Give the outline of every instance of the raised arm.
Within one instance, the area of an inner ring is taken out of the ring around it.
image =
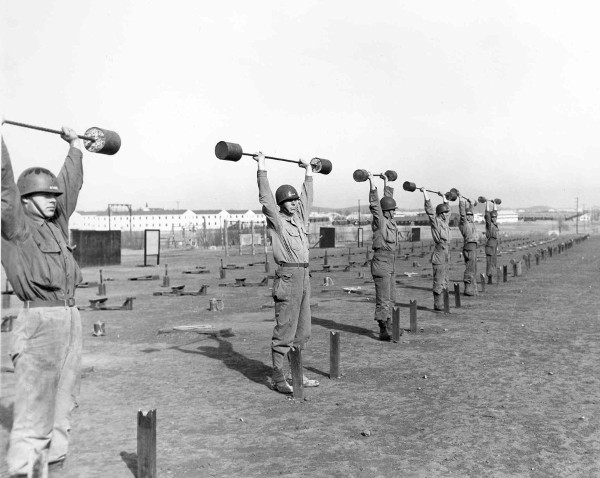
[[[19,238],[23,238],[27,231],[25,223],[25,215],[20,198],[20,194],[16,185],[9,153],[3,138],[1,141],[1,217],[2,238],[9,240]]]
[[[299,166],[305,169],[305,178],[300,196],[298,214],[305,225],[308,226],[309,217],[313,202],[313,171],[310,162],[300,159]]]
[[[83,172],[82,153],[83,147],[82,140],[78,137],[76,132],[71,128],[63,126],[61,138],[71,145],[64,163],[57,177],[57,182],[63,193],[57,199],[57,210],[56,221],[63,232],[68,238],[68,220],[75,210],[78,198],[83,182]]]

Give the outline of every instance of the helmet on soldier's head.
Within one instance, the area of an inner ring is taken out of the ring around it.
[[[279,206],[286,201],[295,199],[299,199],[298,193],[294,187],[290,185],[281,185],[276,191],[276,201]]]
[[[447,203],[441,203],[436,206],[436,214],[440,214],[445,213],[450,211],[450,209]]]
[[[59,186],[55,175],[47,169],[40,167],[31,167],[22,172],[18,179],[17,184],[18,189],[22,197],[37,193],[49,193],[58,196],[63,194]]]
[[[393,198],[385,196],[380,201],[380,203],[382,211],[387,211],[396,209],[396,202]]]

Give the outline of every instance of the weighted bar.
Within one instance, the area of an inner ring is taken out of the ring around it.
[[[353,179],[357,182],[363,182],[367,180],[369,175],[369,171],[365,169],[356,169],[353,174]],[[398,176],[396,171],[388,170],[383,173],[376,174],[372,174],[379,177],[383,179],[385,178],[389,181],[392,182],[396,180]]]
[[[478,198],[478,202],[483,204],[483,203],[487,202],[487,201],[486,197],[482,196],[479,196]],[[495,204],[499,205],[502,203],[501,199],[497,198],[494,199],[489,201],[491,201],[495,203]]]
[[[236,162],[240,160],[242,156],[250,156],[254,158],[255,154],[247,153],[243,152],[241,145],[224,141],[219,141],[215,147],[215,154],[218,159]],[[313,157],[310,162],[312,169],[314,172],[326,175],[332,171],[332,162],[323,158]],[[297,164],[301,164],[301,161],[264,155],[265,158],[280,161],[288,162]]]
[[[84,146],[88,151],[102,154],[113,155],[119,151],[121,144],[120,136],[116,132],[97,127],[92,127],[85,131],[85,135],[76,135],[81,139],[85,141]],[[23,127],[40,131],[63,135],[63,131],[22,123],[4,119],[2,123]]]
[[[455,201],[458,197],[457,190],[453,188],[448,192],[444,194],[445,198],[449,201]],[[414,182],[405,181],[403,184],[403,188],[405,191],[412,192],[420,188],[416,186]],[[427,189],[425,191],[437,194],[440,192]]]

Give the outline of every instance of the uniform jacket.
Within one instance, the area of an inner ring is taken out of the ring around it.
[[[262,210],[266,217],[268,228],[271,232],[274,261],[278,264],[283,262],[290,263],[309,263],[308,221],[313,202],[313,178],[309,176],[305,178],[297,209],[293,216],[288,216],[280,211],[271,190],[267,176],[267,171],[259,170],[257,176],[259,191],[259,200],[262,205]]]
[[[431,263],[437,265],[445,263],[449,261],[449,248],[450,232],[449,223],[436,215],[432,206],[430,200],[425,200],[425,211],[429,219],[433,239],[435,243],[435,247],[431,257]]]
[[[373,217],[371,226],[373,233],[373,243],[372,247],[375,251],[395,253],[397,248],[398,238],[397,226],[394,220],[385,217],[381,207],[377,189],[375,188],[369,192],[370,210]],[[384,188],[384,197],[393,197],[393,188],[386,186]]]
[[[57,207],[54,217],[48,220],[32,217],[23,207],[14,177],[8,151],[2,139],[1,202],[1,226],[2,264],[13,289],[20,300],[53,300],[73,298],[76,285],[82,281],[81,274],[72,254],[72,249],[68,244],[68,220],[75,209],[78,197],[83,181],[82,153],[79,149],[71,147],[62,168],[57,177],[57,182],[64,194],[57,197]]]
[[[498,241],[500,237],[499,233],[499,229],[498,225],[493,223],[491,217],[490,211],[486,210],[485,212],[486,236],[488,240],[494,240]]]
[[[462,234],[464,239],[464,243],[472,242],[477,243],[478,241],[478,235],[475,224],[467,221],[466,206],[466,200],[461,198],[459,201],[459,229]]]

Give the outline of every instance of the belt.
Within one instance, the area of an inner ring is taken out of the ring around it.
[[[309,267],[309,263],[287,263],[283,262],[278,265],[281,267],[292,267],[303,268],[307,268]]]
[[[64,307],[66,308],[75,306],[75,298],[68,298],[70,299],[52,300],[40,300],[24,301],[24,308],[29,308],[52,307]]]

